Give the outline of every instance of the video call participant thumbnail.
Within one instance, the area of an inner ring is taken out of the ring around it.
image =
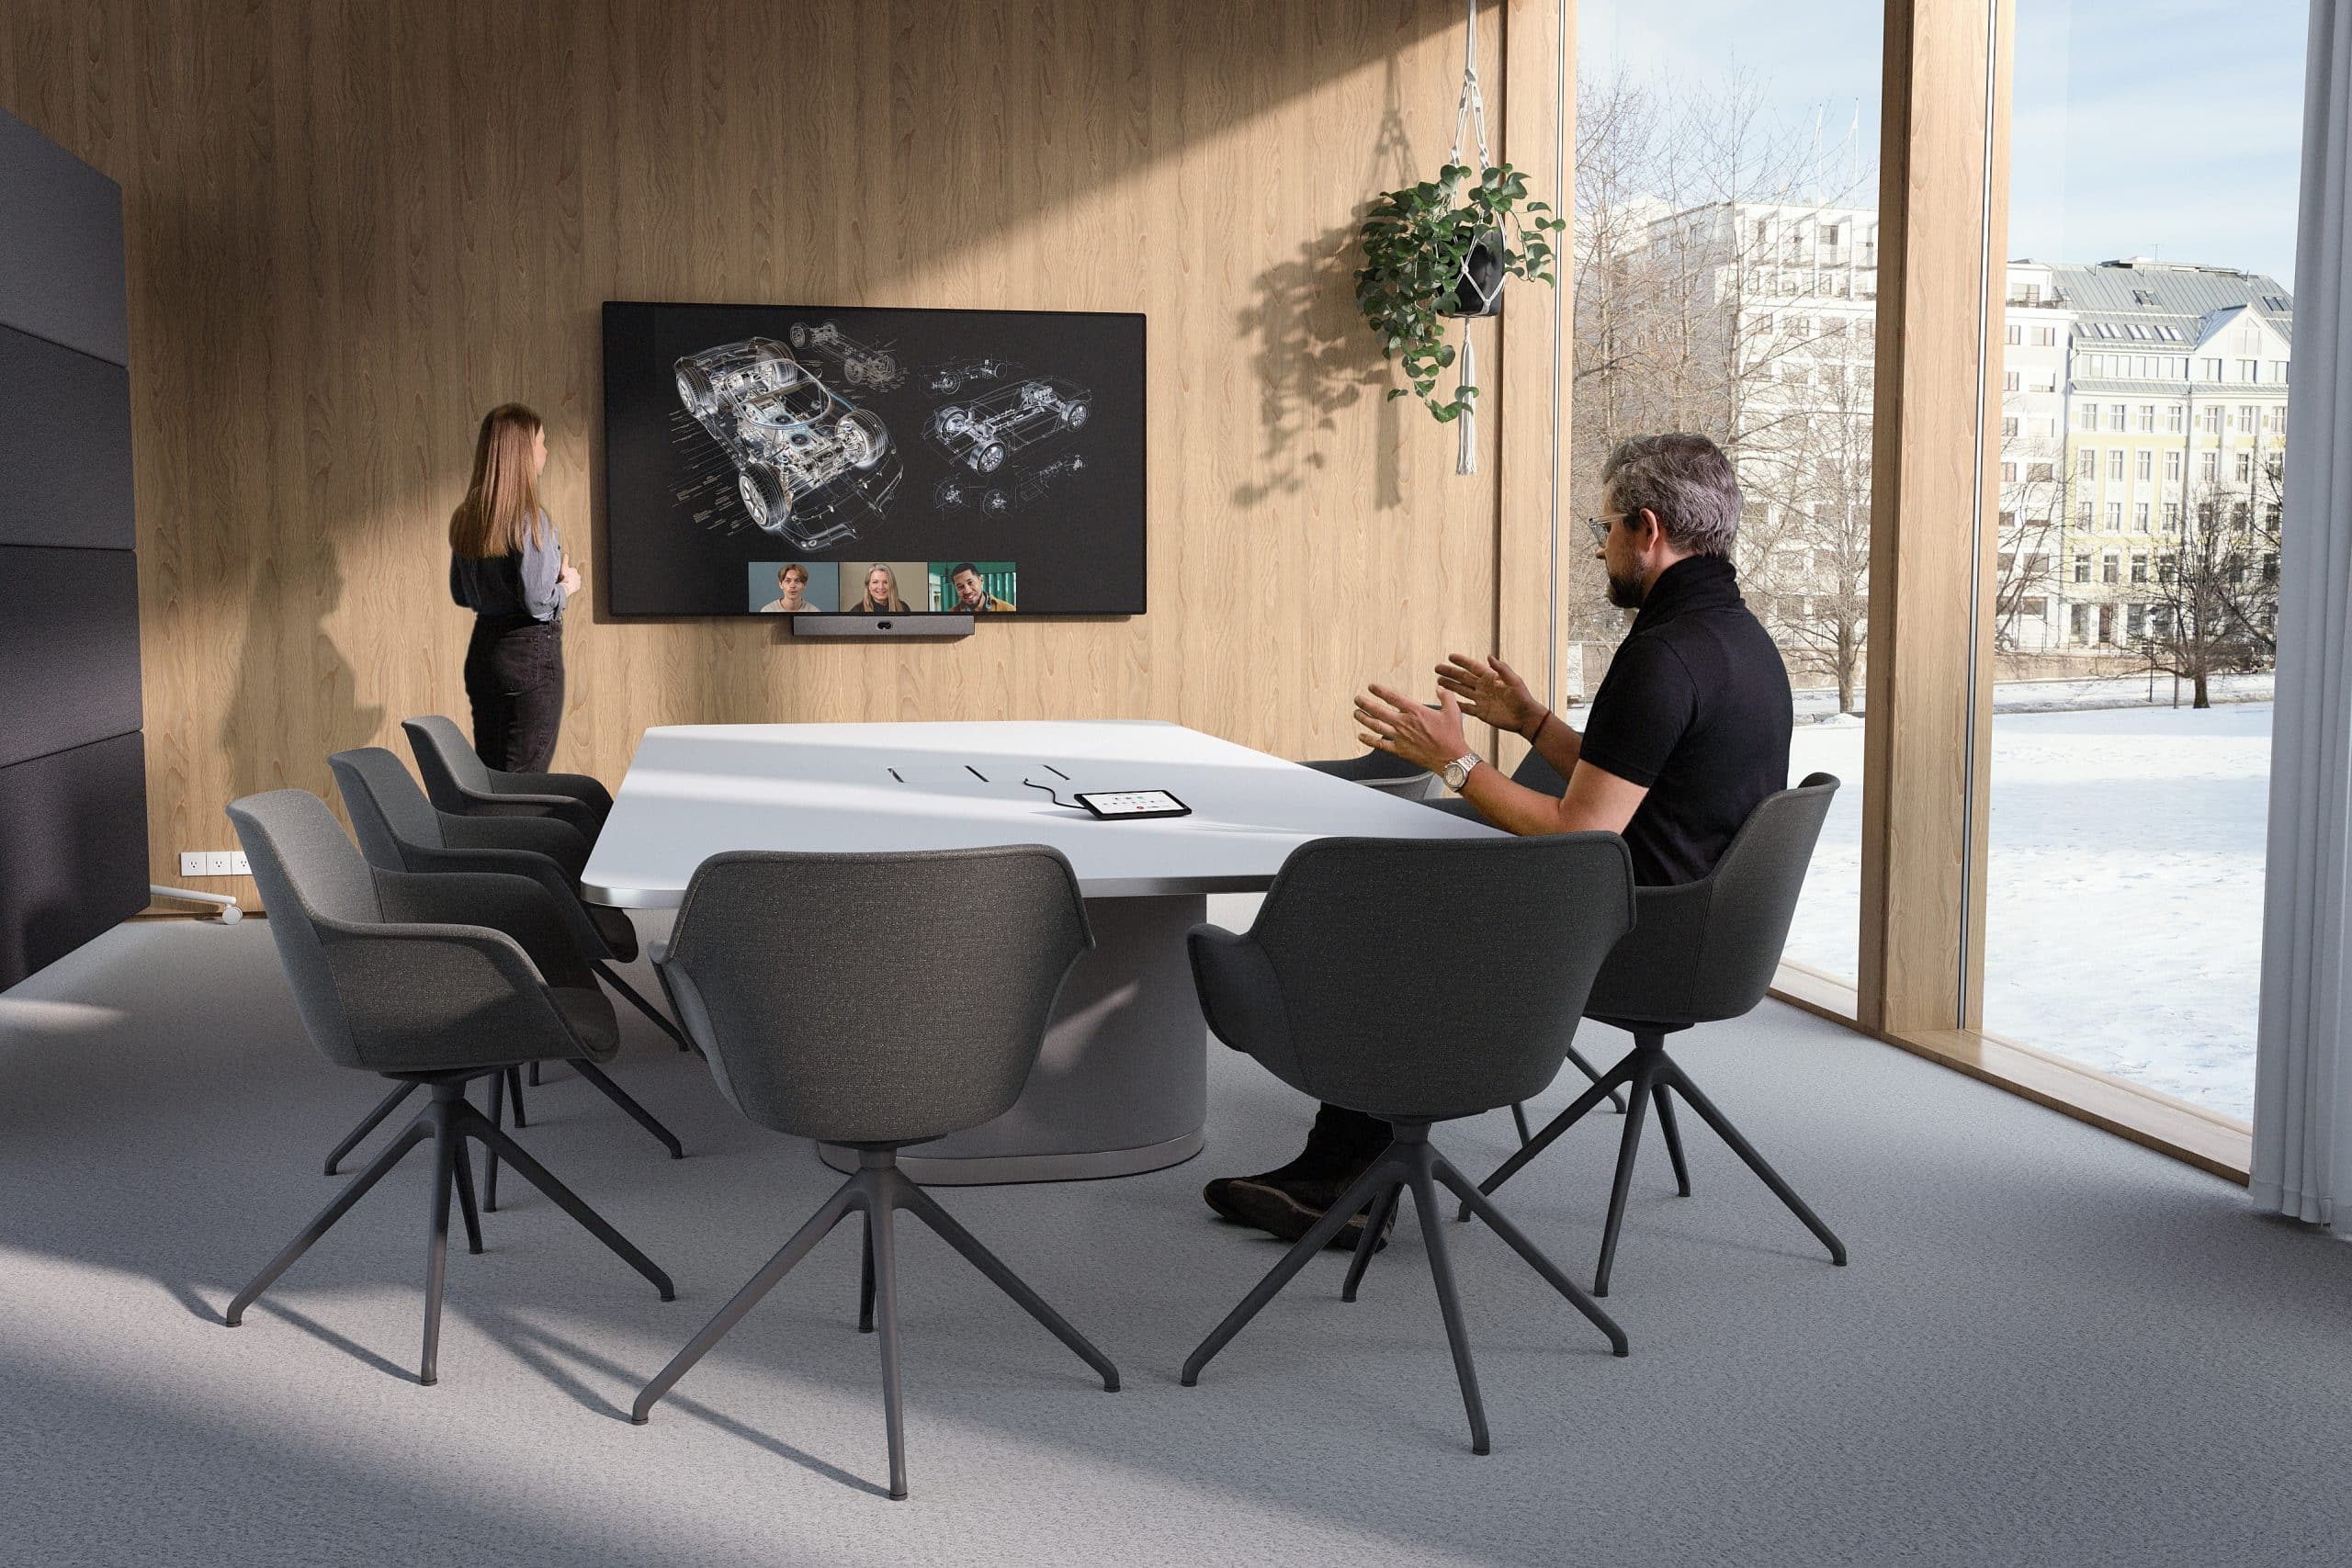
[[[1012,562],[978,563],[964,561],[951,564],[935,563],[931,570],[934,580],[945,580],[944,609],[951,612],[978,614],[1010,612],[1015,610],[1016,577]]]
[[[777,597],[758,608],[763,614],[796,613],[816,609],[808,597],[809,570],[800,562],[786,563],[776,573]]]
[[[899,570],[903,568],[911,580],[924,570],[924,562],[875,562],[862,569],[847,563],[841,568],[842,600],[849,601],[854,593],[857,595],[848,613],[865,615],[913,613],[913,608],[901,594]]]
[[[751,613],[786,615],[807,613],[833,613],[839,609],[841,567],[831,562],[754,559],[746,563],[747,581],[746,610]]]

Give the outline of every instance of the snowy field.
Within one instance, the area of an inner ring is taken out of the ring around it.
[[[1994,723],[1985,1012],[1987,1032],[2042,1048],[2242,1120],[2251,1116],[2272,704],[2266,701],[2227,703],[2201,712],[2186,707],[1997,712]],[[1788,946],[1789,957],[1842,977],[1856,974],[1863,721],[1848,718],[1798,726],[1792,748],[1792,776],[1824,770],[1843,780]]]

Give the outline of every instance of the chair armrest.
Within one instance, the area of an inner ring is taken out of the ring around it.
[[[1278,981],[1268,958],[1253,938],[1210,925],[1198,925],[1187,931],[1187,946],[1201,1007],[1214,1035],[1229,1046],[1251,1055],[1293,1087],[1303,1087]]]
[[[608,815],[614,802],[605,786],[594,776],[557,773],[529,773],[493,772],[490,773],[491,786],[496,794],[563,797],[592,809],[600,819]]]
[[[472,925],[433,922],[357,925],[313,919],[359,1066],[383,1071],[411,1072],[492,1066],[588,1054],[549,998],[544,978],[523,945],[501,931]]]
[[[585,955],[603,952],[603,946],[573,896],[545,857],[532,857],[558,880],[556,889],[531,875],[502,871],[436,870],[421,873],[376,871],[379,896],[386,920],[402,925],[440,925],[484,929],[510,939],[529,960],[545,984],[594,988],[597,983]],[[442,852],[443,855],[491,855],[497,852]]]
[[[589,805],[568,795],[548,793],[488,793],[458,786],[467,806],[466,815],[488,818],[545,818],[560,821],[591,840],[600,831],[603,818]]]
[[[443,840],[447,848],[528,852],[553,861],[568,879],[576,883],[590,855],[590,841],[572,825],[556,817],[488,816],[474,817],[438,813]]]
[[[1487,819],[1467,800],[1456,796],[1424,800],[1420,802],[1430,808],[1473,822],[1487,825]]]

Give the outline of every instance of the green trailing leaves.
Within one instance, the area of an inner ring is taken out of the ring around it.
[[[1355,275],[1355,300],[1387,357],[1397,361],[1410,386],[1440,423],[1451,423],[1468,412],[1478,389],[1464,382],[1451,400],[1442,400],[1436,391],[1437,376],[1453,364],[1457,354],[1444,341],[1445,310],[1461,285],[1465,265],[1484,235],[1498,236],[1503,275],[1556,286],[1556,248],[1546,236],[1564,232],[1566,225],[1545,202],[1527,200],[1527,179],[1508,163],[1477,170],[1453,163],[1442,167],[1437,178],[1381,194],[1359,229],[1364,265]],[[1390,390],[1391,398],[1407,395],[1408,388]]]

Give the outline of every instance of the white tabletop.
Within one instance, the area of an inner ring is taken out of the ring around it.
[[[695,868],[711,854],[740,849],[868,852],[1040,842],[1062,851],[1089,897],[1135,897],[1262,890],[1295,846],[1318,837],[1471,838],[1498,836],[1494,829],[1182,727],[1150,720],[661,727],[645,732],[582,881],[591,901],[626,908],[676,908]],[[1166,789],[1193,809],[1190,817],[1103,822],[1023,784],[1025,778],[1051,785],[1068,801],[1075,791]]]

